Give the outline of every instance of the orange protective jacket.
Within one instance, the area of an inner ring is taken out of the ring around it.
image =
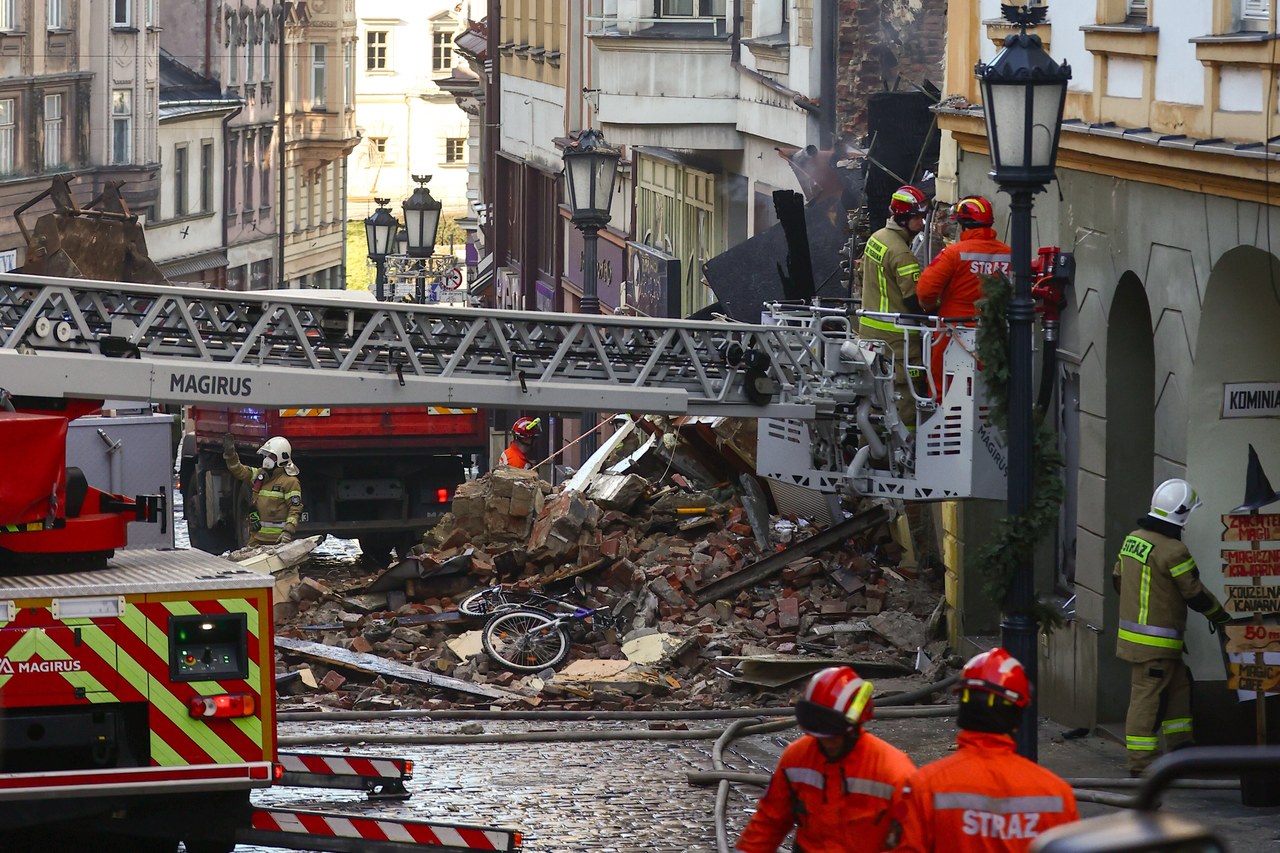
[[[920,275],[916,293],[921,306],[926,311],[944,317],[970,317],[979,314],[975,303],[982,298],[982,276],[1011,275],[1011,250],[1009,245],[997,239],[993,228],[976,228],[963,231],[958,241],[944,248]],[[934,335],[931,368],[936,396],[940,399],[943,386],[943,355],[951,339],[950,335]]]
[[[517,442],[513,441],[500,456],[500,464],[522,469],[528,469],[532,467],[530,461],[518,444]]]
[[[799,853],[876,853],[882,849],[891,825],[890,807],[895,790],[916,768],[901,750],[864,731],[849,754],[837,762],[827,759],[813,736],[805,735],[785,748],[766,792],[735,847],[745,853],[775,853],[793,826],[797,827],[794,849]]]
[[[1035,838],[1052,827],[1080,819],[1072,787],[1055,774],[1016,754],[1012,737],[964,730],[958,735],[958,752],[921,768],[902,786],[893,804],[894,819],[902,826],[897,852],[921,853],[1020,853],[1027,850]]]

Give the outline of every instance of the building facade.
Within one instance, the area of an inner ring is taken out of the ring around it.
[[[1185,537],[1207,586],[1224,601],[1230,588],[1251,582],[1230,569],[1221,516],[1243,502],[1249,445],[1274,478],[1280,469],[1280,438],[1274,408],[1235,406],[1232,388],[1280,385],[1280,341],[1271,331],[1280,319],[1280,292],[1275,288],[1280,221],[1276,205],[1277,114],[1276,3],[1272,0],[1149,3],[1133,0],[1077,4],[1053,0],[1046,23],[1035,28],[1052,55],[1073,68],[1058,159],[1058,183],[1035,200],[1034,245],[1058,245],[1076,254],[1077,270],[1061,338],[1057,417],[1066,458],[1067,499],[1057,543],[1036,568],[1038,592],[1063,603],[1067,625],[1042,638],[1040,708],[1065,724],[1085,726],[1124,719],[1129,667],[1114,658],[1118,599],[1109,576],[1125,534],[1147,509],[1153,487],[1170,476],[1191,480],[1205,504],[1190,520]],[[939,119],[950,139],[941,187],[953,196],[978,192],[1004,203],[987,175],[990,165],[973,63],[992,59],[1008,30],[995,0],[972,0],[950,6],[946,95]],[[1200,742],[1251,738],[1253,708],[1225,686],[1228,654],[1202,618],[1191,616],[1188,634]],[[975,571],[955,550],[947,570],[963,575]],[[958,519],[957,537],[979,538]],[[1280,663],[1280,655],[1267,653],[1267,664]],[[1205,715],[1223,725],[1203,725]]]
[[[108,180],[122,181],[121,193],[132,210],[146,217],[154,211],[160,184],[157,156],[158,38],[155,0],[119,0],[110,4],[85,0],[8,0],[0,4],[0,205],[12,210],[50,187],[50,176],[74,172],[82,176],[71,189],[80,204],[98,195]],[[24,263],[26,245],[15,223],[10,217],[0,223],[0,269],[11,269]],[[26,215],[33,219],[53,208],[46,200],[32,208]]]
[[[389,0],[357,0],[359,50],[356,65],[356,123],[361,140],[349,160],[349,216],[361,219],[374,211],[374,198],[389,198],[395,207],[417,187],[412,175],[432,175],[429,188],[447,216],[463,216],[468,213],[469,119],[459,108],[454,96],[436,81],[453,80],[456,68],[466,63],[453,47],[462,22],[452,1],[406,5]]]

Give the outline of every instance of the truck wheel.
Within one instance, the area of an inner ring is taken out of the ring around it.
[[[378,569],[384,569],[392,563],[392,550],[396,547],[398,537],[394,534],[372,534],[363,536],[358,539],[361,548],[363,559]]]

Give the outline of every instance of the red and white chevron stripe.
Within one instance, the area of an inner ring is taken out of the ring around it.
[[[406,761],[402,759],[371,757],[326,755],[279,752],[278,762],[286,772],[396,779],[406,776]]]
[[[329,813],[303,812],[289,810],[263,809],[253,811],[251,825],[254,830],[317,837],[334,837],[444,847],[456,849],[494,851],[510,851],[518,849],[519,833],[514,830],[441,825],[418,822]]]

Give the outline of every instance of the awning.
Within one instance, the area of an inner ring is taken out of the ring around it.
[[[186,257],[159,263],[158,265],[162,273],[170,279],[179,278],[217,268],[224,268],[228,266],[227,253],[225,249],[218,249]]]
[[[490,253],[480,260],[475,269],[474,277],[470,283],[469,290],[471,295],[479,295],[492,285],[495,277],[494,255]]]

